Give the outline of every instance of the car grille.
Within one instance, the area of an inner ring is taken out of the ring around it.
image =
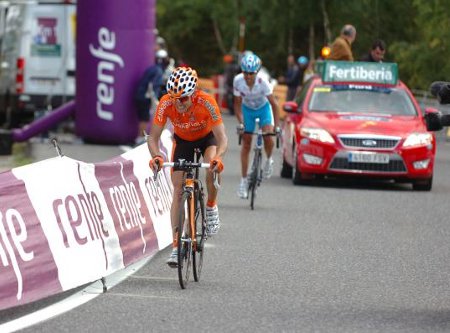
[[[345,158],[337,158],[333,160],[331,166],[330,164],[330,169],[338,170],[355,171],[361,171],[384,172],[406,172],[405,164],[401,161],[391,161],[387,164],[371,163],[354,163],[350,162]]]
[[[342,145],[348,148],[354,148],[375,149],[394,149],[398,144],[400,140],[400,137],[377,136],[373,136],[367,135],[369,136],[340,135],[338,137]]]
[[[356,173],[365,172],[394,173],[406,173],[407,169],[402,158],[397,154],[390,154],[389,163],[384,164],[378,163],[357,163],[348,161],[348,152],[341,151],[336,154],[330,164],[329,169],[336,171],[343,171]]]

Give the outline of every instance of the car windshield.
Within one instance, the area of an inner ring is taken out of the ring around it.
[[[417,112],[411,100],[405,91],[397,88],[385,88],[369,86],[335,85],[320,85],[314,87],[312,95],[309,104],[309,110],[313,112],[333,112],[373,114],[396,115],[417,115]]]

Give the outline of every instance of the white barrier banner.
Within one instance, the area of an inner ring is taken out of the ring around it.
[[[171,243],[170,210],[173,190],[168,169],[160,173],[157,185],[153,179],[153,173],[148,166],[150,155],[145,144],[103,163],[85,163],[66,157],[57,157],[11,170],[0,175],[0,309],[28,303],[99,279],[154,253]],[[171,151],[172,144],[169,131],[165,131],[161,150],[167,153]]]

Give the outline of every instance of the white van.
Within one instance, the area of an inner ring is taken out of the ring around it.
[[[76,20],[76,5],[71,1],[64,0],[30,1],[20,1],[16,0],[0,7],[0,123],[3,127],[14,128],[30,122],[34,119],[36,111],[50,110],[61,105],[75,97],[75,42]]]

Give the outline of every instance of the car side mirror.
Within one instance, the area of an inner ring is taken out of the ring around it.
[[[283,110],[288,113],[301,113],[301,110],[296,102],[292,101],[288,101],[288,102],[283,103]]]
[[[441,125],[444,126],[450,126],[450,114],[442,114],[440,118]]]
[[[428,131],[438,131],[442,129],[443,127],[442,120],[441,122],[442,115],[437,109],[428,107],[426,108],[425,109],[425,114],[424,119],[425,117],[426,126]]]

